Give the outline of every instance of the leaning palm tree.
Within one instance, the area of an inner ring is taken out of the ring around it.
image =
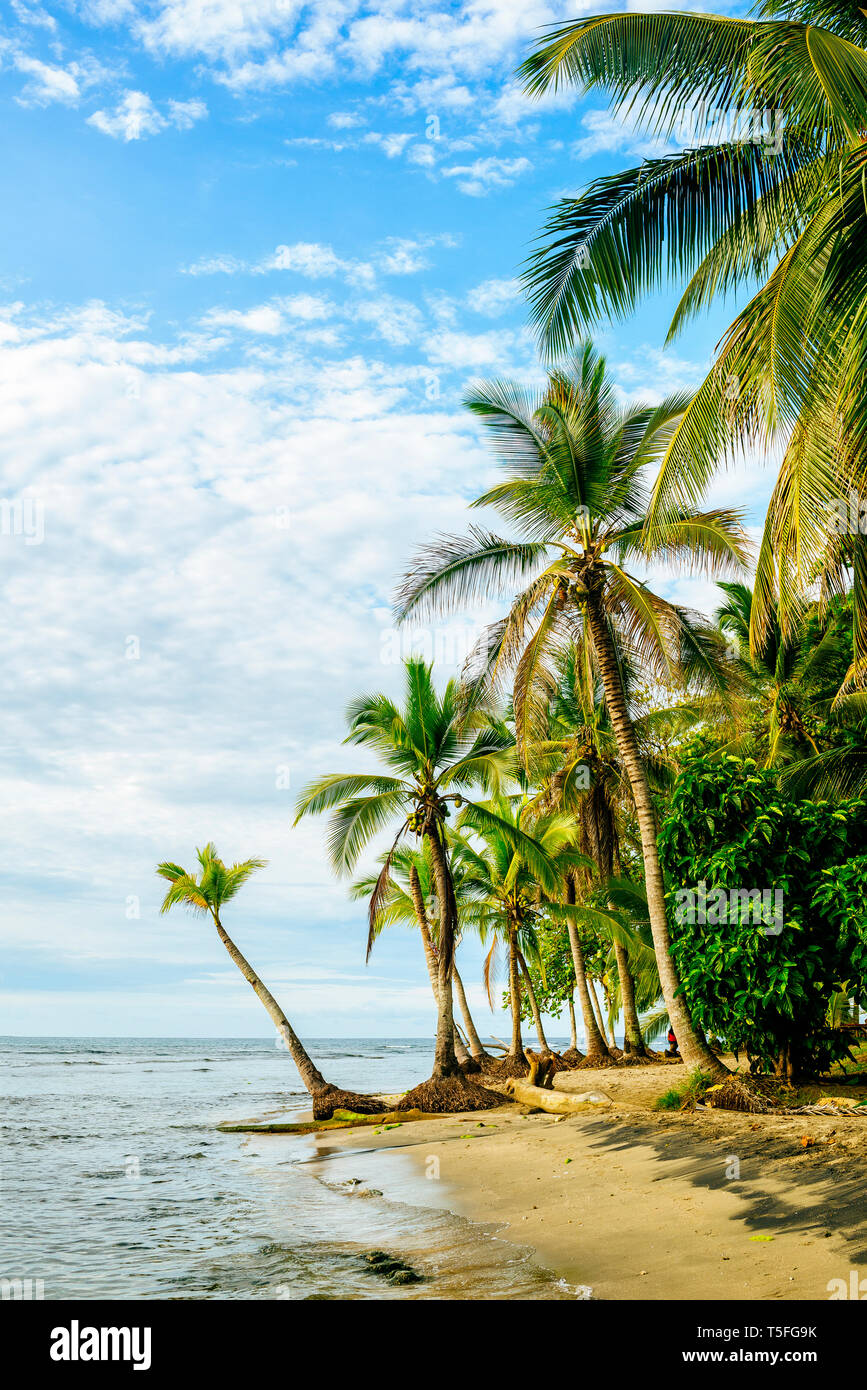
[[[266,861],[254,858],[227,867],[219,857],[213,842],[196,851],[200,872],[198,876],[171,862],[159,863],[156,873],[170,883],[160,911],[164,914],[176,906],[183,906],[195,913],[210,916],[218,934],[230,957],[264,1006],[313,1100],[314,1118],[330,1120],[336,1107],[349,1108],[358,1113],[384,1113],[388,1108],[374,1098],[343,1091],[326,1081],[311,1059],[273,995],[229,936],[222,923],[221,911],[237,894],[254,872],[265,867]]]
[[[785,447],[759,554],[751,643],[758,650],[771,625],[776,597],[784,632],[796,621],[805,592],[821,568],[831,593],[852,577],[858,614],[847,693],[867,684],[867,537],[856,527],[845,537],[830,523],[841,502],[864,497],[867,474],[867,268],[862,251],[867,240],[867,145],[867,11],[854,0],[758,0],[754,18],[688,13],[619,13],[587,17],[551,30],[521,68],[527,90],[536,95],[563,85],[608,92],[612,111],[636,120],[654,135],[689,146],[592,182],[580,196],[557,203],[525,271],[534,319],[549,350],[561,351],[598,321],[624,316],[668,278],[688,278],[668,338],[717,297],[747,289],[752,293],[718,348],[715,363],[665,445],[650,505],[651,522],[663,521],[700,496],[709,477],[738,448],[762,439]]]
[[[360,697],[349,706],[347,742],[375,750],[391,773],[334,774],[317,779],[302,790],[295,818],[330,811],[329,852],[337,873],[350,873],[372,836],[397,821],[397,830],[370,899],[369,924],[373,931],[381,899],[388,893],[394,851],[406,834],[422,838],[430,852],[439,910],[437,943],[438,1017],[434,1069],[430,1081],[408,1093],[401,1104],[426,1110],[490,1108],[500,1100],[462,1075],[454,1047],[452,976],[457,920],[457,907],[445,827],[453,806],[462,806],[468,789],[477,784],[495,792],[508,762],[512,735],[483,711],[479,688],[464,688],[451,679],[440,696],[433,686],[432,667],[414,656],[405,662],[405,695],[402,709],[382,693]],[[530,838],[510,826],[508,830],[516,843]],[[530,841],[526,853],[536,853]],[[543,861],[539,872],[549,873]]]
[[[688,1066],[719,1071],[721,1066],[691,1025],[671,953],[653,799],[631,715],[623,677],[624,660],[655,678],[691,689],[725,690],[725,664],[720,636],[696,615],[667,600],[625,567],[631,561],[686,565],[693,571],[739,573],[746,563],[746,541],[736,512],[681,510],[649,536],[644,525],[647,497],[642,476],[658,462],[689,401],[683,395],[654,406],[619,407],[602,359],[586,344],[570,367],[552,371],[545,390],[536,396],[511,383],[481,384],[466,401],[489,428],[507,477],[472,504],[493,507],[519,532],[515,540],[472,528],[469,537],[444,537],[418,555],[398,594],[397,617],[464,606],[477,597],[521,587],[505,618],[484,633],[472,678],[488,688],[514,672],[515,725],[519,750],[527,757],[536,730],[543,725],[556,682],[556,659],[572,643],[589,645],[636,808],[651,922],[663,994]]]

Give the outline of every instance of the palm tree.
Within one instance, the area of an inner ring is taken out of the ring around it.
[[[347,716],[350,731],[345,742],[372,748],[393,774],[332,774],[309,783],[298,800],[296,817],[330,811],[329,852],[337,873],[350,873],[369,840],[390,822],[398,821],[397,832],[370,899],[369,922],[372,931],[381,901],[388,892],[394,851],[407,833],[422,838],[430,854],[439,909],[437,945],[438,1019],[434,1068],[430,1082],[403,1098],[426,1109],[443,1106],[471,1109],[497,1104],[497,1099],[462,1076],[454,1047],[452,973],[458,914],[445,828],[452,806],[464,804],[467,788],[477,784],[496,791],[513,741],[502,725],[486,716],[476,692],[450,679],[440,697],[434,689],[431,666],[414,657],[405,661],[405,692],[402,710],[382,693],[360,697],[350,705]],[[519,831],[506,827],[516,843],[529,839]]]
[[[481,384],[466,401],[490,429],[507,478],[472,504],[493,507],[521,532],[514,541],[471,527],[469,538],[445,537],[419,554],[398,595],[398,616],[462,606],[479,595],[522,585],[505,618],[484,634],[473,679],[488,687],[514,670],[514,709],[518,746],[525,759],[535,730],[543,723],[556,682],[556,658],[572,643],[588,643],[633,796],[641,839],[647,896],[663,994],[688,1066],[719,1071],[721,1066],[691,1025],[671,955],[654,804],[624,686],[623,660],[659,679],[725,692],[725,671],[720,637],[694,614],[664,599],[624,567],[631,559],[688,565],[693,572],[740,571],[746,562],[746,541],[735,512],[683,510],[648,535],[643,471],[657,462],[682,417],[688,398],[676,397],[657,405],[619,409],[602,359],[586,344],[571,367],[552,371],[543,394],[535,396],[510,383]]]
[[[234,898],[253,873],[266,866],[266,861],[255,858],[227,867],[219,857],[213,842],[196,851],[201,873],[197,877],[175,863],[163,862],[157,866],[157,874],[170,883],[161,907],[161,913],[166,913],[174,907],[181,905],[196,913],[210,916],[218,934],[232,960],[264,1006],[280,1037],[293,1059],[305,1086],[313,1098],[315,1119],[330,1119],[335,1108],[343,1106],[361,1113],[383,1113],[388,1107],[375,1099],[343,1091],[327,1082],[306,1051],[274,997],[222,926],[221,909]]]
[[[419,849],[401,845],[393,851],[390,880],[387,889],[377,900],[376,918],[368,938],[368,960],[375,940],[384,928],[394,925],[409,925],[419,929],[428,973],[435,1001],[439,993],[438,958],[436,939],[438,908],[434,870],[429,847],[425,841]],[[461,1013],[472,1059],[479,1064],[489,1059],[475,1026],[459,971],[456,951],[451,976]],[[454,882],[459,928],[461,911],[460,844],[449,838],[450,866]],[[370,901],[377,888],[378,875],[366,875],[353,882],[350,890],[352,898]],[[459,1034],[456,1029],[455,1037],[456,1053],[460,1053]],[[384,866],[385,854],[379,863]]]
[[[716,622],[726,636],[734,640],[737,661],[744,671],[748,690],[761,710],[762,741],[767,741],[767,765],[820,756],[821,724],[828,714],[847,669],[846,647],[851,647],[851,625],[847,611],[831,611],[822,623],[815,621],[816,615],[803,614],[796,628],[784,635],[774,611],[760,648],[751,650],[749,641],[755,598],[753,591],[741,582],[718,584],[726,598],[715,614]],[[831,606],[839,610],[839,602]]]
[[[843,501],[865,496],[867,425],[867,279],[863,251],[867,238],[867,202],[862,195],[867,166],[867,14],[858,4],[827,0],[759,0],[755,19],[688,13],[620,13],[585,18],[550,31],[521,68],[529,93],[568,84],[609,93],[611,110],[629,115],[661,138],[677,138],[685,117],[714,109],[716,129],[687,133],[688,148],[591,183],[578,199],[564,199],[555,206],[525,273],[535,321],[548,349],[560,352],[598,320],[621,317],[668,277],[689,276],[668,337],[718,296],[760,284],[727,332],[710,371],[665,444],[650,507],[649,530],[698,497],[717,466],[744,443],[781,438],[786,445],[759,555],[750,644],[758,650],[772,625],[775,597],[785,633],[796,623],[803,593],[821,569],[831,591],[839,591],[851,571],[857,614],[847,693],[867,682],[867,537],[859,526],[845,537],[830,522]]]
[[[579,847],[589,858],[603,887],[615,873],[621,874],[619,807],[630,802],[629,787],[587,641],[581,650],[571,645],[557,661],[557,682],[545,736],[533,745],[531,755],[537,776],[542,775],[541,803],[573,814],[579,828]],[[612,941],[624,1026],[624,1051],[640,1055],[645,1052],[627,949],[617,936]],[[605,1057],[610,1052],[594,1017],[577,921],[569,917],[567,924],[588,1049]],[[669,770],[643,746],[642,756],[650,784],[656,789]],[[632,719],[640,740],[644,719]],[[588,874],[583,877],[585,892],[593,886]],[[570,897],[574,902],[576,882],[570,882]],[[629,674],[622,663],[627,686]]]
[[[531,833],[523,827],[532,809],[529,800],[501,797],[484,804],[470,804],[459,815],[459,831],[471,831],[481,847],[464,838],[461,849],[463,917],[483,938],[494,938],[485,964],[485,979],[492,1008],[491,985],[496,947],[501,943],[507,947],[512,1034],[510,1049],[504,1062],[506,1074],[523,1075],[527,1072],[521,1026],[521,980],[523,976],[541,1047],[550,1053],[526,958],[539,959],[535,927],[542,915],[551,884],[562,882],[563,874],[587,863],[572,847],[575,827],[570,817],[552,813],[536,818]],[[541,882],[538,870],[543,863],[548,869]]]

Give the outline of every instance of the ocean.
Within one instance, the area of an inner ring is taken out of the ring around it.
[[[252,1136],[219,1133],[217,1122],[275,1118],[310,1108],[288,1053],[264,1039],[0,1038],[1,1147],[0,1154],[0,1298],[20,1297],[22,1288],[48,1299],[372,1299],[466,1298],[575,1299],[576,1292],[495,1231],[424,1203],[424,1182],[401,1152],[333,1151],[305,1136]],[[328,1078],[351,1089],[398,1092],[430,1074],[433,1049],[428,1039],[310,1040],[310,1051]],[[376,1274],[365,1257],[373,1249],[403,1259],[422,1277],[418,1284],[395,1286]]]

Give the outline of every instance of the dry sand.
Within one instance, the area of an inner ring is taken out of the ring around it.
[[[515,1108],[402,1125],[375,1135],[371,1129],[329,1132],[327,1147],[401,1149],[430,1181],[417,1183],[418,1200],[480,1222],[501,1224],[506,1239],[533,1247],[538,1261],[599,1299],[827,1300],[830,1279],[849,1279],[852,1268],[867,1276],[867,1196],[864,1189],[867,1119],[815,1116],[756,1116],[724,1111],[657,1112],[652,1102],[684,1073],[681,1067],[656,1066],[563,1072],[555,1080],[559,1090],[604,1092],[613,1103],[604,1111],[561,1118]]]

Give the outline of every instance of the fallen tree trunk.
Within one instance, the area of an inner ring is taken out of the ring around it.
[[[411,1110],[400,1112],[391,1112],[369,1115],[337,1110],[332,1119],[322,1121],[310,1120],[298,1122],[280,1122],[266,1123],[250,1122],[230,1124],[222,1123],[217,1125],[217,1129],[222,1132],[277,1134],[284,1133],[307,1134],[327,1130],[341,1129],[365,1125],[390,1127],[415,1121],[442,1118],[442,1114]]]
[[[518,1102],[541,1109],[549,1113],[560,1114],[578,1113],[599,1108],[611,1104],[610,1098],[599,1092],[572,1094],[539,1087],[519,1078],[509,1078],[504,1081],[501,1089]]]

